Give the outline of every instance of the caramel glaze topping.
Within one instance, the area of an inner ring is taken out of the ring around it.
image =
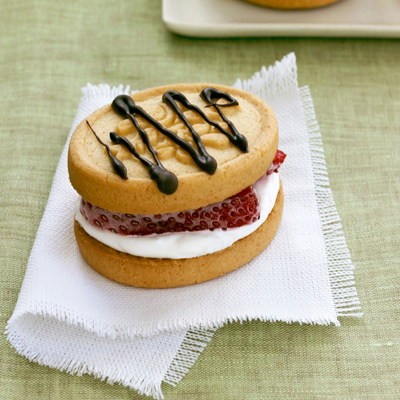
[[[238,101],[228,94],[217,89],[209,87],[204,89],[199,96],[209,105],[205,107],[214,107],[222,119],[228,126],[230,131],[224,129],[217,122],[211,121],[198,106],[191,104],[182,93],[172,90],[165,92],[161,101],[171,107],[190,132],[197,149],[189,143],[162,125],[139,106],[135,104],[134,100],[128,95],[117,96],[112,103],[112,107],[117,114],[131,121],[138,132],[143,142],[153,157],[155,164],[140,155],[136,150],[134,146],[127,138],[119,136],[116,132],[110,132],[110,138],[113,143],[122,145],[148,169],[151,179],[155,181],[159,190],[165,194],[172,194],[177,190],[178,182],[176,175],[164,168],[151,144],[146,131],[140,127],[136,119],[135,114],[143,118],[164,135],[177,144],[190,155],[199,168],[211,175],[215,173],[217,162],[207,151],[199,135],[194,129],[178,106],[177,102],[181,103],[184,107],[197,113],[209,124],[217,129],[228,138],[230,142],[243,152],[248,152],[248,146],[247,139],[237,131],[233,123],[226,118],[220,108],[239,105]],[[106,148],[114,170],[121,178],[127,179],[127,173],[125,165],[112,154],[108,146],[100,140],[88,122],[86,121],[99,142]],[[228,103],[220,104],[216,103],[220,99],[225,99]]]

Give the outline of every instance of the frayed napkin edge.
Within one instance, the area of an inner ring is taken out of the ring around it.
[[[309,87],[298,88],[306,121],[313,174],[314,183],[318,212],[320,219],[324,242],[327,261],[328,271],[333,301],[337,317],[360,317],[364,314],[359,311],[361,308],[356,289],[353,271],[354,267],[346,242],[339,216],[330,187],[322,140]]]

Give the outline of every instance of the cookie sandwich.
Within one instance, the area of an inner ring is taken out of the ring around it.
[[[257,4],[262,6],[280,9],[303,9],[320,7],[328,5],[335,2],[340,0],[245,0],[245,1]]]
[[[270,106],[252,94],[225,86],[201,84],[176,84],[116,97],[112,103],[96,111],[79,124],[72,136],[68,156],[68,169],[71,183],[80,196],[76,203],[74,229],[80,252],[91,267],[108,278],[127,285],[149,288],[167,288],[198,283],[216,278],[244,265],[267,247],[277,232],[283,209],[283,188],[277,171],[286,155],[278,150],[278,128],[276,116]]]

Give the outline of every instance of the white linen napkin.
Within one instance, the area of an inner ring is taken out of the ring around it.
[[[274,240],[265,251],[245,266],[218,279],[192,286],[173,289],[155,290],[133,288],[110,281],[92,270],[81,257],[73,234],[74,205],[77,195],[69,182],[67,168],[68,139],[60,159],[46,209],[37,234],[16,308],[7,326],[8,339],[18,352],[33,361],[75,374],[90,373],[111,383],[116,382],[161,399],[161,381],[176,384],[193,364],[215,329],[228,321],[252,319],[320,324],[339,324],[337,317],[341,315],[360,315],[351,262],[329,186],[322,144],[308,88],[298,88],[295,54],[290,54],[268,70],[264,68],[247,81],[237,81],[234,86],[252,92],[267,101],[276,112],[280,129],[280,149],[288,155],[280,171],[285,193],[285,206],[281,225]],[[107,85],[93,86],[89,84],[83,90],[83,96],[71,132],[83,118],[121,93],[129,93],[129,87],[111,88]]]

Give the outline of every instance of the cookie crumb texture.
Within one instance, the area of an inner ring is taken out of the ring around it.
[[[193,258],[181,259],[163,259],[139,257],[126,254],[113,249],[101,243],[87,234],[76,220],[74,226],[76,239],[80,250],[84,258],[91,267],[101,274],[110,279],[128,285],[145,288],[169,288],[199,283],[219,277],[242,266],[255,257],[269,245],[277,232],[282,216],[284,198],[282,183],[273,209],[265,222],[252,234],[236,242],[228,248],[215,253]]]
[[[216,159],[218,166],[214,174],[210,175],[200,170],[186,151],[163,135],[148,122],[139,116],[135,117],[139,124],[147,132],[152,146],[156,151],[165,168],[174,173],[178,178],[178,187],[175,193],[167,195],[160,192],[155,182],[150,179],[148,170],[123,146],[114,144],[111,140],[109,134],[114,131],[131,142],[142,157],[154,162],[151,155],[131,121],[116,114],[109,105],[98,110],[87,118],[100,139],[109,146],[112,154],[124,163],[127,169],[128,179],[124,180],[115,174],[105,149],[97,140],[84,121],[78,126],[71,139],[68,157],[69,174],[72,185],[85,200],[111,212],[134,214],[163,214],[196,209],[222,201],[240,192],[251,185],[264,174],[274,158],[278,143],[278,128],[275,114],[269,106],[256,96],[240,90],[218,85],[200,84],[179,84],[151,89],[131,95],[135,102],[160,123],[186,141],[194,145],[190,132],[184,124],[170,107],[162,102],[162,95],[169,90],[176,90],[184,94],[191,103],[200,107],[209,118],[227,129],[226,125],[213,107],[207,107],[200,94],[204,88],[212,86],[231,95],[239,102],[239,106],[225,107],[221,111],[235,126],[239,133],[245,136],[248,142],[249,150],[246,154],[242,152],[230,142],[226,136],[207,123],[196,112],[180,107],[184,114],[200,137],[210,155]]]
[[[267,7],[281,9],[298,9],[313,8],[325,6],[340,0],[245,0],[245,1]]]

